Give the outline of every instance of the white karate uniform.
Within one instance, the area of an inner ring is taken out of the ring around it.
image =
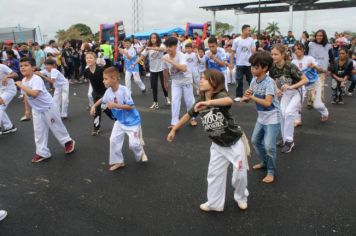
[[[125,134],[127,134],[129,138],[129,148],[133,151],[136,161],[140,161],[144,152],[143,146],[144,144],[142,137],[141,123],[139,116],[129,117],[128,111],[120,110],[122,115],[115,117],[117,119],[114,124],[110,138],[110,153],[109,164],[111,165],[120,163],[124,163],[124,160],[122,152],[122,146],[125,138]],[[103,104],[110,102],[114,102],[120,104],[124,104],[132,106],[134,105],[130,92],[127,87],[120,85],[118,90],[114,91],[110,88],[107,89],[102,99]],[[112,109],[114,117],[114,111]]]
[[[193,91],[193,87],[192,85],[193,81],[191,72],[188,70],[185,72],[180,71],[176,68],[171,65],[171,64],[164,61],[163,67],[169,71],[169,74],[172,81],[172,86],[171,84],[172,92],[171,114],[172,113],[171,125],[176,125],[179,120],[180,109],[182,96],[184,97],[185,104],[188,112],[192,108],[195,102]],[[173,60],[177,63],[183,65],[187,65],[185,56],[182,52],[177,52],[177,53]],[[164,57],[170,57],[167,53]]]
[[[234,66],[232,70],[228,67],[227,66],[226,82],[228,84],[235,84],[236,82],[236,66]]]
[[[68,81],[61,72],[54,68],[52,68],[51,71],[43,70],[42,69],[41,74],[53,80],[54,80],[53,87],[54,85],[55,91],[53,97],[56,105],[60,110],[61,117],[68,117],[69,94],[69,83]]]
[[[300,89],[292,89],[284,92],[280,102],[281,116],[282,116],[281,123],[281,134],[284,142],[290,142],[294,141],[294,122],[298,116],[298,115],[302,101],[302,96]]]
[[[199,62],[197,57],[195,53],[193,52],[189,54],[187,53],[185,53],[187,65],[189,72],[191,72],[194,86],[197,92],[197,94],[199,93],[200,81],[199,66]]]
[[[36,154],[43,157],[50,157],[51,155],[50,151],[48,147],[48,131],[50,130],[62,146],[63,146],[68,142],[72,140],[69,135],[67,130],[62,121],[58,108],[54,102],[52,96],[48,92],[46,88],[42,79],[38,75],[34,75],[29,81],[25,77],[22,81],[23,85],[33,90],[40,91],[39,95],[35,98],[29,96],[28,102],[32,109],[33,122],[34,132],[36,147]],[[22,91],[23,95],[26,92]]]
[[[94,105],[94,100],[92,95],[93,91],[93,88],[90,82],[89,83],[88,92],[87,96],[88,94],[89,105],[90,107]]]
[[[228,168],[231,163],[233,171],[232,178],[232,185],[234,189],[234,197],[235,201],[240,201],[247,202],[247,198],[249,194],[247,187],[247,171],[248,165],[247,161],[245,148],[243,143],[241,139],[236,143],[229,147],[223,147],[216,144],[212,143],[210,150],[210,161],[209,163],[207,180],[208,182],[207,199],[208,199],[207,203],[210,208],[219,210],[223,210],[224,208],[226,192],[226,181]]]
[[[0,105],[0,128],[2,127],[4,130],[12,128],[13,125],[6,112],[6,109],[9,104],[13,98],[16,94],[16,87],[13,79],[9,79],[7,85],[5,86],[2,85],[2,80],[4,76],[13,72],[10,68],[5,65],[1,64],[0,65],[0,96],[4,102],[4,104]]]
[[[124,49],[129,55],[132,58],[130,59],[125,55],[123,56],[125,63],[125,84],[127,88],[131,91],[131,78],[133,75],[134,81],[141,91],[145,90],[145,86],[140,77],[138,64],[134,65],[132,65],[136,62],[137,58],[137,54],[135,49],[132,45],[129,49]]]

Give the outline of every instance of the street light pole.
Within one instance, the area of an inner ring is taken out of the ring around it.
[[[261,0],[259,0],[258,15],[258,37],[260,35],[260,31],[261,19]]]

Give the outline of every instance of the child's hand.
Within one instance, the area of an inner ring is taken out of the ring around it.
[[[291,86],[290,86],[286,84],[285,84],[283,85],[282,85],[281,89],[282,91],[286,91],[291,89]]]
[[[250,98],[248,97],[251,97],[253,95],[253,91],[251,89],[247,89],[245,92],[244,97]]]
[[[278,97],[282,97],[283,93],[280,89],[277,89],[277,95]]]
[[[119,53],[122,54],[124,53],[124,49],[120,48],[119,49]]]
[[[41,78],[42,75],[40,71],[35,71],[34,74],[40,76]]]
[[[3,86],[7,86],[8,82],[8,77],[6,76],[4,76],[2,80],[2,84]]]
[[[312,68],[316,68],[316,65],[312,63],[309,63],[307,66],[307,67]]]
[[[113,102],[108,102],[106,105],[107,108],[111,109],[116,108],[116,106],[117,104]]]
[[[251,96],[249,97],[243,96],[240,100],[240,102],[246,102],[246,103],[250,101],[251,100]]]
[[[175,131],[171,130],[166,139],[167,139],[168,142],[172,142],[174,140],[175,136]]]
[[[91,116],[95,116],[96,112],[94,104],[92,107],[91,105],[90,114]]]
[[[200,112],[198,111],[205,109],[209,106],[210,106],[210,102],[208,101],[201,101],[203,102],[198,102],[194,107],[194,111],[196,112]]]
[[[16,86],[20,87],[20,89],[22,85],[23,85],[21,81],[17,81],[16,83],[15,81]]]
[[[173,64],[173,60],[168,57],[164,57],[164,60],[168,63]]]

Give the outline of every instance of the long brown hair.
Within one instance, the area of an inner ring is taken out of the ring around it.
[[[225,79],[224,74],[219,71],[215,70],[208,69],[203,72],[206,79],[213,89],[213,96],[218,93],[222,91],[226,91],[225,86]],[[201,92],[201,96],[204,96],[204,100],[205,98],[205,94]]]

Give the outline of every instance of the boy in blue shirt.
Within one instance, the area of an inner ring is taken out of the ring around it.
[[[142,138],[141,121],[138,110],[135,108],[134,103],[131,97],[131,93],[128,88],[119,84],[119,71],[114,67],[110,67],[104,70],[103,76],[104,78],[103,83],[107,89],[103,97],[94,104],[91,109],[91,115],[95,115],[96,107],[101,105],[103,102],[112,113],[116,120],[113,127],[110,139],[110,156],[109,163],[111,166],[109,170],[114,171],[125,166],[122,151],[122,147],[126,133],[129,138],[129,148],[134,152],[135,158],[138,161],[147,162],[148,160],[143,148],[144,143]]]
[[[270,54],[265,51],[259,51],[252,55],[249,60],[252,66],[251,71],[254,76],[253,80],[251,82],[250,87],[245,93],[241,101],[247,102],[251,100],[255,102],[258,115],[257,121],[252,136],[252,143],[257,154],[260,160],[260,163],[253,166],[253,170],[262,169],[267,169],[267,175],[262,181],[266,183],[273,183],[276,169],[276,142],[280,127],[280,111],[276,85],[273,79],[266,74],[272,65],[273,60]]]
[[[119,51],[123,56],[125,64],[125,84],[128,90],[131,92],[131,77],[133,76],[136,84],[144,94],[146,91],[145,86],[140,77],[138,64],[136,64],[137,58],[137,53],[135,49],[132,45],[130,40],[128,39],[123,40],[124,49],[120,48]]]

